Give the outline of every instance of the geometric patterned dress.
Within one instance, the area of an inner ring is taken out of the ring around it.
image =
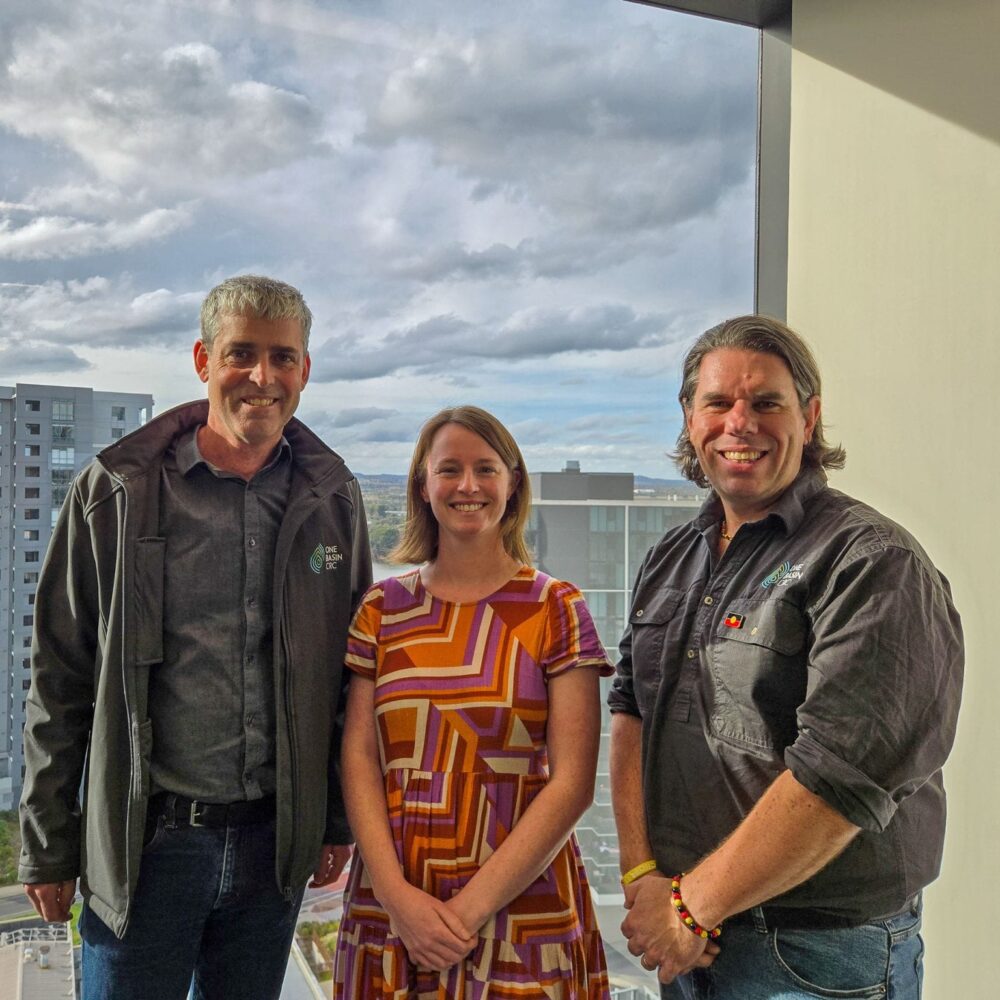
[[[460,890],[499,846],[546,782],[547,679],[579,666],[612,673],[580,591],[526,566],[493,595],[473,603],[446,602],[427,593],[417,571],[377,583],[367,593],[351,626],[346,666],[375,683],[376,730],[391,829],[399,861],[408,882],[445,901]],[[548,868],[522,894],[494,915],[480,931],[476,946],[466,959],[445,971],[417,972],[375,896],[362,859],[354,855],[336,953],[334,1000],[608,1000],[608,980],[604,954],[578,844],[572,835]]]

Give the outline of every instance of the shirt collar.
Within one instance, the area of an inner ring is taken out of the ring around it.
[[[774,517],[781,524],[787,534],[792,534],[798,529],[804,519],[806,503],[818,492],[826,486],[827,478],[825,471],[821,468],[803,466],[789,488],[785,491],[765,517],[750,524],[760,524]],[[713,525],[717,524],[723,519],[723,510],[721,501],[713,489],[694,521],[696,528],[703,533]]]
[[[198,465],[202,465],[214,474],[225,476],[229,474],[211,464],[201,453],[197,441],[198,431],[202,425],[198,425],[182,434],[177,443],[175,452],[178,471],[185,477]],[[268,472],[287,456],[291,457],[291,446],[283,434],[279,443],[269,462],[256,475]]]

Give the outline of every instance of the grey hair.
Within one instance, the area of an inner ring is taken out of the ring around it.
[[[683,362],[681,387],[678,396],[685,418],[690,411],[696,393],[701,363],[708,354],[720,349],[735,349],[775,355],[785,363],[791,374],[800,405],[804,411],[812,397],[821,398],[821,380],[818,365],[809,347],[801,337],[779,320],[767,316],[747,315],[727,320],[703,333],[689,350]],[[845,465],[846,451],[841,445],[832,446],[826,441],[821,416],[817,420],[811,439],[803,448],[802,463],[807,467],[840,469]],[[689,436],[685,419],[672,456],[684,476],[702,488],[711,486],[700,464]]]
[[[302,332],[303,350],[308,351],[312,315],[301,293],[293,286],[272,278],[256,275],[239,275],[225,280],[210,291],[202,304],[200,316],[201,339],[210,352],[219,329],[222,316],[240,316],[271,321],[289,319],[298,321]]]

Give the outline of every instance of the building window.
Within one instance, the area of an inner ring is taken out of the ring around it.
[[[29,657],[22,658],[22,669],[30,669],[31,662]]]
[[[36,478],[40,477],[40,466],[25,466],[25,478]]]
[[[38,508],[26,508],[24,511],[24,520],[38,520],[40,512]]]
[[[25,409],[29,412],[40,412],[40,400],[29,399],[25,401]]]
[[[50,462],[52,466],[73,466],[75,461],[75,449],[72,447],[53,447],[50,458]]]
[[[23,616],[22,620],[23,626],[28,627],[33,625],[33,614],[29,614]]]
[[[39,551],[35,550],[31,550],[24,553],[25,559],[24,558],[25,563],[36,563],[40,561],[39,556]]]
[[[23,539],[26,541],[39,541],[39,529],[25,529],[23,532]]]
[[[36,597],[35,593],[31,593],[27,595],[27,603],[29,606],[33,606],[35,602],[35,597]]]
[[[112,420],[118,422],[124,422],[126,418],[126,408],[123,406],[111,406],[111,412]]]
[[[23,584],[28,585],[37,584],[39,577],[38,572],[26,572],[23,576]]]
[[[115,427],[111,429],[111,436],[113,440],[121,439],[124,435],[124,428]]]
[[[30,689],[30,685],[31,683],[30,678],[22,679],[22,690],[26,691]]]
[[[22,640],[22,644],[23,648],[30,648],[32,639],[30,635],[24,636]]]
[[[50,512],[50,526],[54,529],[57,523],[61,507],[53,507]]]
[[[24,499],[39,499],[40,495],[40,487],[24,487]]]
[[[71,421],[75,419],[74,410],[74,404],[73,400],[60,399],[52,401],[52,419],[58,421]]]
[[[24,446],[24,457],[40,457],[40,445],[34,444],[29,444]]]
[[[58,509],[62,504],[70,488],[74,474],[72,469],[52,469],[51,474],[52,493],[51,502],[54,509]]]
[[[36,423],[26,423],[26,430],[29,435],[36,436],[40,434],[41,425]]]
[[[53,423],[52,428],[52,440],[54,444],[65,444],[70,445],[74,443],[74,425],[66,423]]]

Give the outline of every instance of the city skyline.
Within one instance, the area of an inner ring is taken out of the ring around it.
[[[757,36],[751,30],[613,0],[531,2],[500,10],[481,5],[321,2],[248,4],[82,0],[80,5],[9,4],[0,18],[0,152],[7,166],[0,190],[0,379],[153,393],[157,412],[202,393],[189,361],[200,301],[210,285],[234,272],[268,272],[301,286],[315,314],[312,379],[299,414],[361,472],[404,472],[421,421],[443,405],[472,401],[495,411],[514,430],[531,469],[557,469],[573,458],[586,469],[674,477],[667,455],[678,430],[677,371],[682,348],[707,325],[752,307]]]

